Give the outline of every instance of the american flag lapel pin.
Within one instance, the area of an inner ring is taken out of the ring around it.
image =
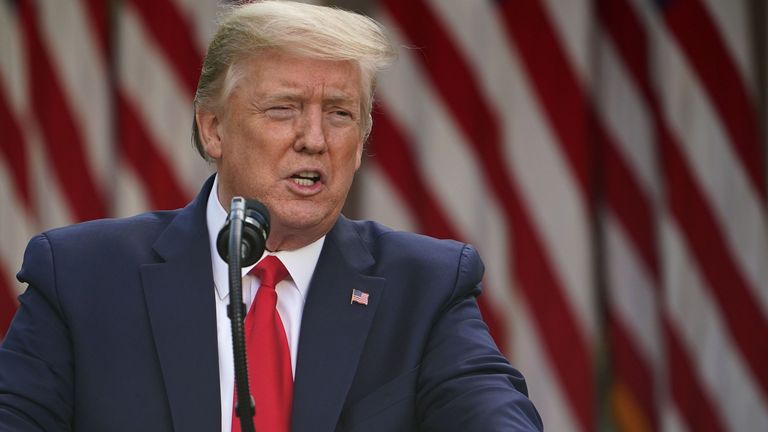
[[[368,305],[369,295],[368,293],[362,291],[357,289],[353,289],[351,297],[350,304],[357,303],[366,306]]]

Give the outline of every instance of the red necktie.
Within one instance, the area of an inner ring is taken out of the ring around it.
[[[293,382],[290,353],[285,331],[280,317],[276,309],[277,300],[276,285],[288,276],[288,271],[277,257],[269,255],[257,264],[249,273],[262,281],[245,320],[245,329],[247,360],[250,390],[255,403],[254,425],[257,432],[289,432],[290,426]],[[240,421],[233,413],[232,432],[240,432]]]

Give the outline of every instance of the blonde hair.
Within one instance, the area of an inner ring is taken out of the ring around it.
[[[243,76],[242,69],[238,66],[242,60],[267,49],[276,49],[302,56],[324,60],[357,62],[362,75],[362,125],[363,139],[367,138],[372,126],[371,114],[376,74],[391,64],[396,57],[396,51],[386,36],[382,27],[374,20],[365,16],[336,8],[273,0],[234,6],[228,9],[220,18],[219,27],[208,48],[194,100],[194,111],[220,112],[232,90]],[[193,142],[198,152],[208,161],[196,124],[193,120]]]

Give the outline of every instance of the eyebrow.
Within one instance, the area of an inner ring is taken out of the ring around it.
[[[260,99],[263,101],[269,102],[284,101],[290,101],[294,102],[303,100],[304,98],[301,92],[285,91],[265,95]],[[322,99],[325,104],[340,104],[349,103],[353,104],[357,103],[354,96],[341,92],[332,92]]]
[[[293,92],[282,92],[278,93],[263,95],[259,98],[263,101],[271,102],[278,101],[298,101],[302,99],[302,97],[299,93]]]

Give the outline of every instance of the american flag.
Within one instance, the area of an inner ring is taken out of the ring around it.
[[[768,431],[768,197],[765,132],[768,121],[768,6],[761,0],[350,0],[337,3],[367,11],[387,26],[401,50],[400,62],[381,77],[372,135],[352,199],[353,216],[377,219],[393,227],[472,242],[483,256],[487,270],[480,305],[499,346],[527,378],[531,396],[550,431]],[[129,215],[146,209],[179,207],[192,197],[210,171],[189,145],[192,99],[204,47],[212,32],[217,5],[209,0],[0,0],[0,332],[6,328],[23,287],[13,279],[29,237],[41,230],[97,217]]]
[[[360,290],[356,289],[354,289],[353,288],[351,297],[350,304],[355,303],[357,303],[363,305],[368,305],[369,298],[369,294]]]

